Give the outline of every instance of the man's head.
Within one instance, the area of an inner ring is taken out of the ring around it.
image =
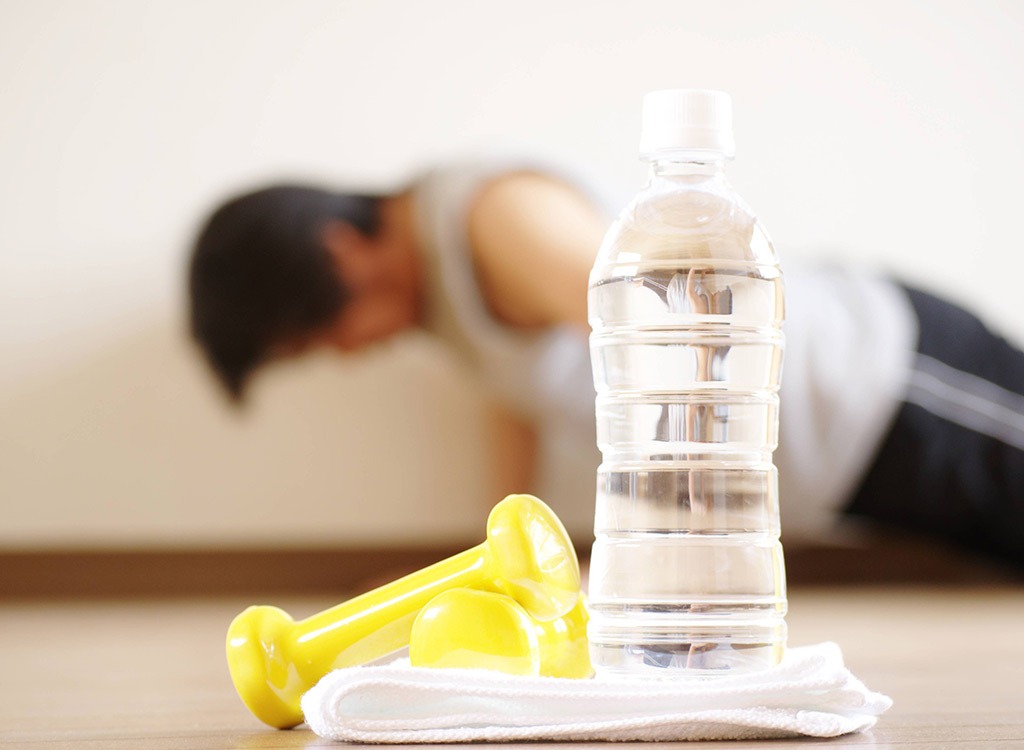
[[[384,227],[386,198],[338,193],[302,186],[283,185],[266,188],[227,201],[210,216],[195,243],[189,271],[189,284],[192,332],[222,383],[236,400],[241,398],[248,377],[257,366],[271,358],[296,354],[318,345],[348,351],[376,341],[411,325],[412,293],[403,264],[408,258],[405,246]]]

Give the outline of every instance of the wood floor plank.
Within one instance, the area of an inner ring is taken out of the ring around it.
[[[305,729],[283,732],[267,729],[248,713],[233,691],[224,660],[224,633],[231,618],[252,601],[207,598],[60,602],[7,602],[0,610],[0,746],[50,750],[58,748],[130,748],[136,750],[330,747]],[[770,749],[827,747],[948,748],[1024,748],[1024,637],[1024,587],[1004,586],[992,588],[884,588],[796,589],[791,592],[790,643],[798,646],[832,639],[842,646],[848,665],[869,687],[893,696],[896,704],[872,732],[828,741],[809,740],[762,743]],[[271,601],[301,618],[337,602],[323,596]],[[684,743],[679,748],[722,747],[719,743]]]

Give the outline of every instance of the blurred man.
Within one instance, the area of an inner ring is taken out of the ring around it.
[[[195,245],[189,276],[193,333],[230,396],[240,401],[250,375],[266,362],[324,347],[350,354],[416,326],[438,337],[484,381],[500,406],[494,429],[496,495],[530,488],[537,461],[537,432],[556,427],[596,463],[593,393],[587,339],[587,278],[609,220],[587,188],[572,179],[539,168],[458,165],[432,171],[394,194],[376,196],[341,193],[304,186],[274,186],[229,200],[209,218]],[[780,445],[776,453],[783,524],[789,537],[824,534],[844,511],[931,534],[1024,565],[1024,356],[974,317],[946,302],[892,281],[846,270],[786,267],[787,336]]]

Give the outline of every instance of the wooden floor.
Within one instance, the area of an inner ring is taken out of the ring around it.
[[[0,603],[0,746],[50,750],[60,748],[133,749],[198,749],[324,747],[332,745],[304,729],[283,732],[267,729],[250,716],[233,691],[223,659],[224,630],[233,616],[251,602],[233,599],[158,600]],[[763,742],[768,748],[872,746],[890,748],[1024,748],[1024,586],[976,588],[797,588],[791,592],[790,639],[793,646],[833,639],[842,646],[849,666],[870,688],[892,695],[896,704],[871,733],[829,740]],[[336,602],[321,598],[272,601],[301,618]],[[722,743],[692,743],[685,747],[723,747]],[[730,746],[753,747],[762,743],[735,743]]]

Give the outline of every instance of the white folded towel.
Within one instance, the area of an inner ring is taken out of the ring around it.
[[[364,743],[432,743],[529,740],[594,741],[664,741],[773,738],[799,736],[832,737],[868,729],[893,703],[887,696],[868,690],[844,665],[839,647],[833,643],[790,649],[780,666],[760,672],[698,680],[642,680],[605,677],[588,680],[515,676],[484,670],[414,668],[405,663],[341,669],[330,673],[302,698],[302,707],[308,724],[321,738]]]

